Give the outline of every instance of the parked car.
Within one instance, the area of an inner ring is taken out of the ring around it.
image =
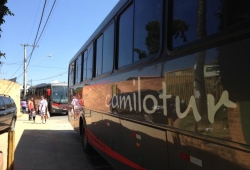
[[[2,134],[9,131],[14,130],[17,116],[17,109],[16,105],[14,101],[10,96],[6,95],[0,94],[0,134]]]

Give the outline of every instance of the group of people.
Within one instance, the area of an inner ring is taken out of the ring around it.
[[[26,113],[27,108],[28,108],[29,116],[29,120],[33,120],[33,123],[35,123],[36,115],[39,114],[40,114],[41,118],[41,124],[45,124],[48,117],[49,112],[48,111],[48,103],[46,99],[45,99],[43,95],[42,94],[41,99],[38,104],[38,107],[36,107],[34,100],[34,99],[32,96],[29,101],[28,99],[28,105],[25,99],[24,98],[21,102],[22,112],[23,114]]]

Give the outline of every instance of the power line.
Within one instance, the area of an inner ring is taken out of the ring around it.
[[[68,68],[57,67],[43,66],[34,65],[30,65],[30,67],[36,67],[45,68],[58,69],[66,69]],[[22,66],[23,64],[24,63],[20,64],[14,63],[10,63],[8,64],[4,63],[2,64],[9,65],[18,65]],[[15,71],[15,73],[16,73],[16,72]],[[13,77],[13,76],[12,75],[12,77]]]
[[[35,39],[33,44],[36,45],[37,45],[36,40],[39,32],[43,17],[44,12],[46,5],[47,0],[45,0],[42,13],[39,24]],[[32,55],[35,48],[33,46],[33,48],[30,55],[29,56],[29,60],[27,66],[28,68]]]
[[[45,68],[58,69],[68,69],[66,68],[55,67],[43,66],[33,66],[32,64],[32,67],[38,67]]]
[[[38,43],[41,37],[49,19],[52,11],[53,11],[54,6],[56,2],[56,0],[55,0],[51,9],[48,17],[41,33],[38,39],[37,41],[37,39],[41,24],[43,19],[44,11],[46,7],[47,0],[45,0],[42,13],[39,24],[38,28],[34,42],[32,46],[33,46],[32,50],[30,54],[27,58],[29,60],[28,63],[27,67],[21,75],[17,77],[17,79],[23,75],[26,71],[28,67],[32,57],[34,50]],[[8,88],[10,89],[8,91],[10,91],[14,84],[13,82],[13,85],[9,88],[9,86],[10,86],[12,82],[8,85],[8,86],[5,91],[7,91]],[[52,78],[60,76],[66,73],[62,73],[56,76],[50,78]],[[20,65],[20,66],[17,70],[12,76],[13,77],[16,72],[20,69],[22,65]],[[25,65],[27,60],[25,58],[24,60],[24,67],[25,69]],[[25,87],[25,83],[24,81],[24,85]],[[26,91],[24,87],[25,93]],[[62,68],[60,69],[65,69],[63,68]],[[47,68],[49,68],[48,66]],[[49,79],[48,77],[47,79]],[[25,78],[25,75],[24,76]]]
[[[41,3],[41,0],[40,0],[36,14],[33,24],[32,28],[28,41],[29,42],[31,35],[33,31],[34,26],[38,13],[39,8]]]
[[[53,4],[49,14],[47,18],[46,22],[40,35],[36,43],[38,43],[41,37],[46,26],[52,12],[55,4],[56,2],[56,0],[55,0]]]
[[[29,63],[33,52],[35,48],[34,46],[31,53],[27,58],[28,60],[29,58]],[[13,77],[17,71],[22,67],[20,66],[17,70],[11,77]],[[39,26],[37,33],[38,34],[41,22],[41,20]],[[45,0],[44,8],[45,8],[46,2],[48,0]],[[44,13],[44,10],[43,11]],[[42,15],[43,17],[43,14]],[[41,18],[42,18],[42,17],[41,16]],[[36,37],[37,39],[37,36]],[[36,39],[35,40],[36,42]],[[35,45],[35,44],[34,43],[34,45]],[[22,72],[22,74],[23,74],[23,73]]]
[[[62,75],[67,73],[68,72],[64,72],[62,73],[61,73],[57,75],[50,77],[41,79],[33,80],[32,78],[32,81],[37,81],[46,80],[60,76],[62,76]]]
[[[2,64],[9,65],[19,65],[23,63],[23,61],[18,61],[20,62],[10,63],[2,62]]]

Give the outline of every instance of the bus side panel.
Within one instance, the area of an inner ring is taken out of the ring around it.
[[[105,147],[100,154],[108,160],[112,165],[115,169],[124,170],[130,170],[134,169],[131,165],[131,164],[135,164],[121,153],[124,149],[123,142],[121,136],[121,128],[120,119],[106,114],[103,114],[103,120],[101,124],[102,126],[100,129],[100,141],[103,145]],[[127,142],[127,140],[124,141]]]
[[[169,159],[170,169],[187,169],[194,170],[205,169],[209,170],[214,169],[214,170],[229,169],[249,169],[250,165],[248,160],[249,156],[249,153],[242,151],[238,149],[235,149],[214,143],[192,137],[168,131],[167,134],[168,138],[169,152]],[[245,147],[240,146],[242,150]]]
[[[250,87],[250,83],[249,78],[250,72],[248,60],[250,52],[249,44],[250,40],[248,39],[232,43],[228,45],[224,45],[187,55],[174,60],[169,61],[168,65],[176,66],[174,71],[165,71],[164,74],[166,91],[175,97],[175,111],[177,118],[170,124],[181,133],[168,132],[168,142],[170,166],[173,169],[239,169],[250,169],[250,164],[246,161],[250,159],[250,152],[249,148],[250,142],[249,137]],[[181,102],[189,107],[181,109]],[[190,136],[179,134],[186,132],[190,132]],[[177,62],[183,63],[179,69]],[[204,63],[199,62],[202,60]]]
[[[121,147],[121,127],[119,118],[114,117],[104,114],[103,115],[102,130],[103,130],[100,137],[101,141],[105,144],[107,148],[106,152],[110,152],[110,149],[118,153],[120,152],[119,150]],[[113,156],[112,154],[111,156]]]
[[[166,138],[166,131],[158,129],[154,127],[151,127],[139,124],[138,126],[137,124],[137,131],[136,133],[137,143],[135,144],[139,145],[142,152],[142,160],[143,168],[147,169],[148,170],[163,170],[168,169],[168,154]]]
[[[122,129],[121,133],[122,135],[122,141],[123,147],[120,149],[122,149],[121,154],[125,156],[123,157],[129,158],[129,160],[135,164],[136,167],[137,165],[137,169],[142,169],[143,164],[142,160],[143,158],[143,154],[141,146],[141,138],[138,133],[137,128],[138,124],[137,123],[125,120],[121,120]],[[131,164],[132,166],[132,163]]]
[[[131,160],[133,162],[137,165],[133,167],[136,169],[159,170],[164,169],[168,169],[168,155],[166,139],[166,132],[163,130],[161,130],[151,127],[126,120],[121,119],[122,129],[121,135],[122,134],[123,149],[120,153]],[[131,165],[133,165],[132,162]]]

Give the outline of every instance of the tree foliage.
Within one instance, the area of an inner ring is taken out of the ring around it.
[[[1,36],[1,31],[2,33],[1,25],[5,22],[4,17],[4,16],[8,15],[13,16],[15,15],[9,10],[10,9],[6,6],[7,0],[0,0],[0,38]],[[0,59],[2,56],[5,57],[5,53],[2,53],[0,49]]]
[[[187,39],[185,33],[186,31],[187,33],[189,27],[188,23],[187,25],[185,21],[178,19],[174,20],[173,21],[173,29],[172,36],[174,36],[174,40],[175,39],[179,37],[184,41],[182,42],[187,42]]]

